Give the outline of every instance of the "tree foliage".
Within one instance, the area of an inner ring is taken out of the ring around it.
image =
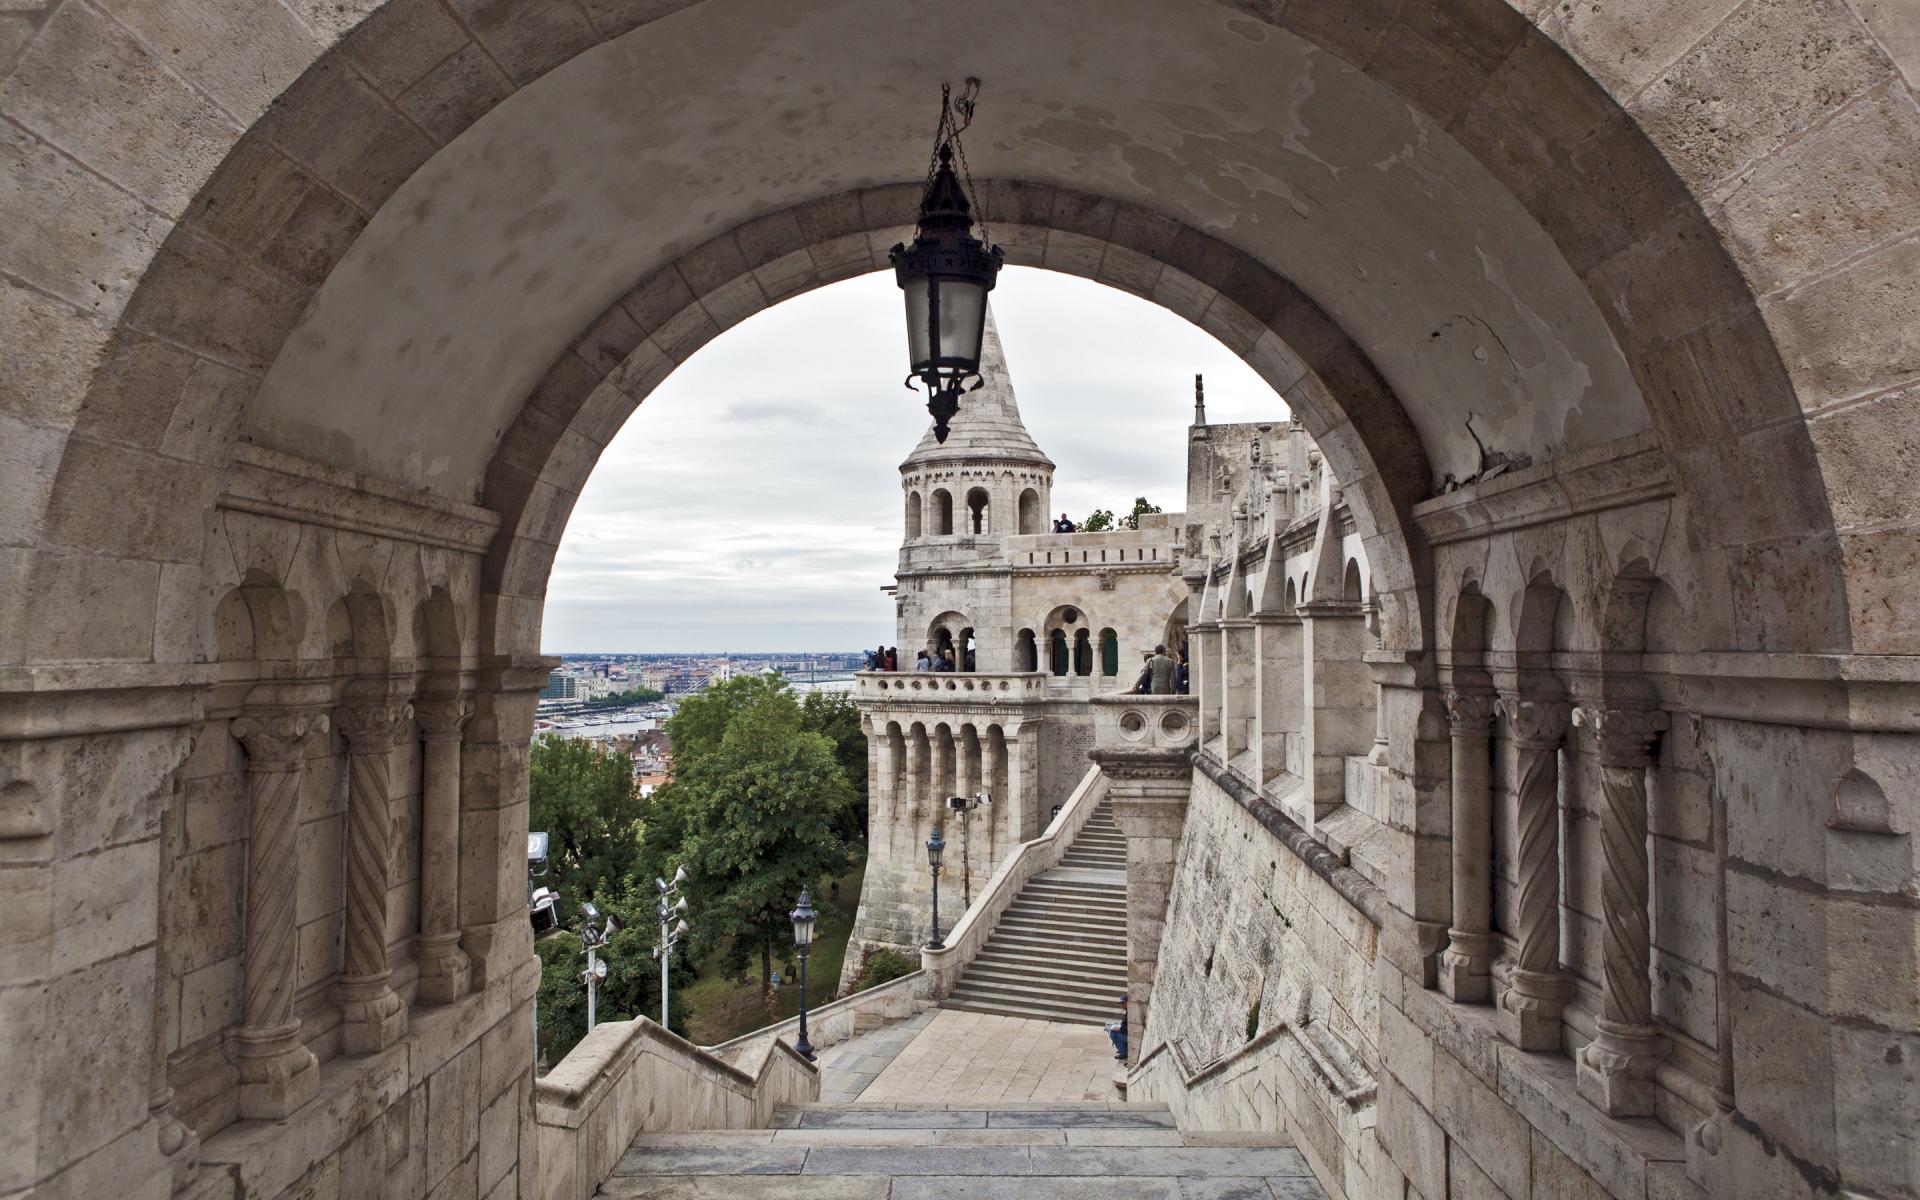
[[[578,935],[584,901],[619,917],[623,924],[603,953],[610,969],[599,990],[597,1018],[607,1020],[659,1015],[659,969],[650,951],[658,939],[652,878],[640,870],[643,800],[634,793],[631,755],[609,751],[588,741],[548,735],[535,740],[530,752],[530,829],[550,833],[550,874],[541,882],[558,892],[565,929],[550,934],[535,944],[543,965],[538,996],[541,1046],[550,1063],[563,1056],[585,1033],[584,949]],[[692,982],[693,972],[681,953],[672,964],[674,988]],[[670,1027],[684,1034],[687,1015],[684,1005],[675,1003]]]
[[[1114,528],[1114,514],[1111,510],[1101,509],[1096,509],[1078,525],[1079,532],[1088,532],[1107,531]]]
[[[1120,526],[1127,529],[1138,530],[1140,523],[1140,518],[1144,515],[1161,513],[1163,509],[1159,505],[1150,504],[1145,497],[1141,496],[1136,498],[1130,513],[1119,521]]]
[[[868,749],[859,711],[850,694],[845,692],[816,690],[806,694],[801,703],[802,723],[809,731],[823,735],[832,744],[835,761],[855,794],[856,800],[846,811],[841,828],[842,837],[850,843],[863,845],[867,836],[868,792],[867,764]]]
[[[666,726],[674,747],[675,778],[653,794],[645,829],[644,854],[663,876],[674,866],[686,866],[692,878],[687,886],[697,940],[707,946],[729,938],[737,951],[758,950],[763,985],[769,981],[773,954],[792,940],[787,914],[802,888],[844,868],[848,859],[844,824],[858,796],[837,759],[837,742],[812,728],[792,690],[778,677],[746,676],[713,686],[682,707]]]

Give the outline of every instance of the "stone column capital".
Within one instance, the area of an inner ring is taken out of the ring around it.
[[[1490,732],[1497,699],[1492,693],[1479,690],[1448,690],[1443,697],[1449,718],[1450,731],[1454,736],[1473,737],[1486,737]]]
[[[1171,750],[1134,750],[1107,748],[1098,748],[1088,752],[1088,756],[1110,781],[1186,781],[1191,775],[1191,755],[1187,749]]]
[[[417,699],[413,705],[414,714],[425,739],[431,741],[458,740],[465,725],[473,716],[475,709],[470,699],[460,696],[440,696]]]
[[[1572,706],[1564,699],[1547,697],[1537,698],[1506,695],[1499,698],[1496,709],[1513,727],[1515,740],[1524,747],[1532,749],[1557,749],[1564,740],[1570,723]]]
[[[329,718],[325,713],[293,711],[247,713],[231,723],[231,734],[242,743],[254,767],[268,770],[293,768],[304,762],[302,751],[305,739],[309,734],[325,732],[329,727]]]
[[[1644,768],[1652,764],[1654,745],[1670,724],[1667,712],[1655,709],[1583,706],[1573,711],[1574,724],[1591,729],[1596,737],[1603,765],[1626,768]]]
[[[374,701],[351,701],[340,706],[338,712],[339,728],[346,740],[349,753],[358,754],[383,752],[391,749],[405,736],[414,711],[413,704],[401,701],[378,700]]]

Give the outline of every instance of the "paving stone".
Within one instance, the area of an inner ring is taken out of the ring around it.
[[[1136,1112],[1114,1111],[1099,1112],[1077,1111],[1050,1112],[1036,1111],[992,1112],[988,1117],[989,1127],[1020,1128],[1106,1129],[1175,1129],[1175,1123],[1171,1114],[1166,1112]]]
[[[805,1147],[746,1146],[636,1148],[623,1155],[614,1168],[614,1175],[797,1175],[804,1169],[809,1152]]]
[[[1308,1174],[1308,1168],[1299,1152],[1290,1148],[1174,1148],[1072,1147],[1053,1149],[1036,1147],[1032,1151],[1032,1173],[1036,1175],[1093,1175],[1152,1176],[1156,1175],[1295,1176]]]
[[[893,1185],[891,1200],[1181,1200],[1178,1181],[1165,1179],[1094,1178],[1037,1180],[1028,1178],[956,1178],[923,1177],[896,1180]]]
[[[616,1177],[606,1182],[597,1195],[620,1200],[888,1200],[890,1181],[878,1176],[832,1177],[782,1176],[708,1176],[672,1177]]]
[[[797,1128],[943,1129],[987,1127],[987,1113],[979,1111],[941,1111],[869,1112],[855,1112],[811,1111],[800,1114]]]
[[[917,1175],[1029,1175],[1029,1149],[1024,1147],[824,1147],[807,1152],[806,1174],[845,1174],[910,1176]],[[1060,1149],[1040,1147],[1031,1152],[1058,1153]]]

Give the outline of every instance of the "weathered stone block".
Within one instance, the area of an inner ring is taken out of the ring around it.
[[[1494,1182],[1510,1196],[1523,1197],[1529,1193],[1529,1126],[1507,1102],[1446,1053],[1437,1050],[1434,1056],[1435,1119],[1454,1141],[1460,1143]]]
[[[479,1137],[479,1089],[481,1053],[477,1044],[458,1054],[428,1080],[428,1102],[426,1176],[430,1187],[436,1187],[465,1160],[470,1159]],[[469,1163],[468,1176],[473,1176],[473,1165]],[[474,1191],[469,1178],[469,1192]]]

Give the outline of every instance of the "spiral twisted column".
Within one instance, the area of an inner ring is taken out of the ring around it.
[[[343,1049],[350,1054],[373,1054],[395,1043],[406,1031],[406,1014],[403,1002],[393,990],[387,959],[387,912],[391,883],[392,837],[390,766],[392,750],[409,730],[413,712],[411,704],[381,701],[345,705],[339,712],[340,728],[346,740],[349,772],[344,969],[335,991],[343,1012]]]
[[[1490,768],[1490,741],[1495,697],[1485,691],[1451,691],[1445,696],[1451,734],[1451,881],[1452,919],[1447,949],[1441,954],[1439,984],[1444,993],[1458,1003],[1485,1003],[1491,999],[1491,966],[1499,946],[1491,931],[1492,870]]]
[[[420,933],[416,945],[420,972],[416,995],[421,1003],[444,1004],[460,999],[469,991],[471,962],[460,944],[458,917],[460,840],[461,750],[463,731],[474,710],[470,700],[458,696],[423,699],[414,706],[423,739],[420,904]]]
[[[1647,769],[1652,765],[1654,746],[1669,720],[1658,710],[1582,708],[1575,713],[1576,722],[1594,730],[1599,750],[1605,799],[1601,825],[1604,870],[1601,905],[1604,944],[1601,1006],[1595,1039],[1578,1056],[1577,1085],[1583,1096],[1610,1116],[1653,1116],[1657,1092],[1653,1073],[1668,1047],[1654,1022],[1650,985],[1650,949]]]
[[[246,750],[249,762],[249,798],[245,934],[246,938],[241,1027],[234,1037],[239,1079],[238,1113],[244,1119],[282,1120],[305,1103],[317,1091],[317,1060],[300,1038],[300,1021],[294,1016],[296,929],[295,888],[298,868],[295,853],[299,782],[306,765],[303,749],[306,736],[326,731],[329,719],[320,713],[281,712],[245,716],[233,722],[232,732]]]
[[[1570,982],[1559,964],[1559,896],[1560,854],[1557,817],[1558,757],[1569,725],[1571,706],[1562,699],[1503,696],[1498,703],[1499,712],[1510,724],[1516,756],[1518,827],[1517,845],[1516,964],[1510,982],[1500,997],[1498,1018],[1502,1035],[1519,1048],[1532,1051],[1557,1049],[1560,1045],[1560,1016],[1570,992]]]

